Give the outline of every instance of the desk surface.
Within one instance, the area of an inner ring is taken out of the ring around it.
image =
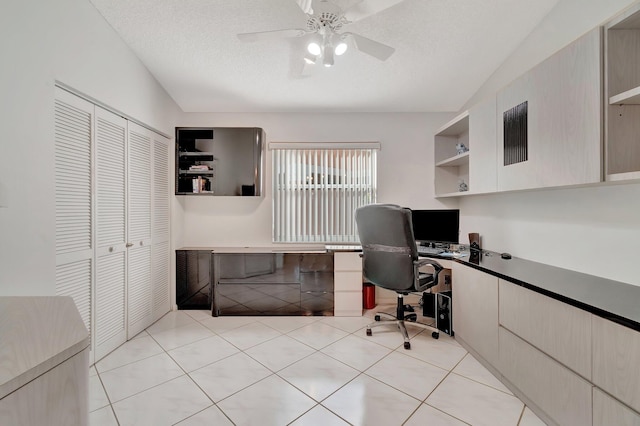
[[[484,250],[477,256],[470,256],[454,259],[454,261],[482,271],[574,306],[631,328],[640,331],[640,287],[608,279],[514,257],[510,259],[502,259],[499,253]]]

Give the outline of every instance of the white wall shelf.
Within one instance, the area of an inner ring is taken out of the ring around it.
[[[438,167],[443,167],[458,166],[463,165],[468,163],[469,159],[469,151],[466,152],[447,159],[441,161],[435,164]]]

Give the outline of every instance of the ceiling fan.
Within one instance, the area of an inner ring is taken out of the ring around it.
[[[306,15],[306,24],[304,28],[295,28],[236,34],[240,40],[249,42],[290,37],[308,37],[307,49],[304,58],[306,64],[315,64],[321,60],[324,66],[329,67],[334,64],[334,57],[345,53],[351,40],[355,49],[383,61],[388,59],[396,50],[392,47],[355,33],[342,31],[345,26],[352,23],[370,16],[401,2],[402,0],[352,0],[350,6],[344,9],[328,0],[294,0]]]

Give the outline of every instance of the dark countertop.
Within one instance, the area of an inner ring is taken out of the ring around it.
[[[510,259],[502,259],[499,253],[483,250],[479,256],[467,256],[455,259],[454,261],[487,273],[574,306],[633,329],[640,332],[640,286],[633,285],[604,278],[514,257]]]

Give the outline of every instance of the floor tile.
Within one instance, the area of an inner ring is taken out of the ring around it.
[[[184,372],[166,353],[162,353],[100,374],[105,389],[112,403],[118,401],[184,374]]]
[[[252,347],[244,352],[274,372],[278,371],[314,353],[314,349],[286,335],[282,335],[266,342]]]
[[[243,353],[238,353],[190,373],[190,376],[215,403],[259,381],[272,374],[271,371],[250,357]]]
[[[211,400],[185,375],[118,402],[113,405],[117,418],[121,426],[133,425],[140,426],[148,425],[153,426],[172,425],[204,409],[212,404]]]
[[[89,413],[89,426],[118,426],[118,423],[114,414],[111,406],[110,405],[95,411]]]
[[[292,426],[320,426],[318,425],[327,426],[348,426],[349,424],[345,421],[331,412],[321,405],[318,405],[306,413],[289,425]]]
[[[260,317],[258,321],[283,333],[288,333],[294,330],[315,322],[318,321],[318,317],[308,316],[272,316],[268,317]]]
[[[313,323],[297,329],[287,334],[287,335],[296,339],[316,349],[320,349],[348,335],[348,333],[331,326],[317,322]]]
[[[355,336],[350,335],[322,349],[321,352],[334,358],[360,371],[365,370],[391,352],[392,350],[388,348]]]
[[[463,426],[468,424],[449,415],[426,404],[422,404],[403,426],[422,426],[427,425],[450,426]]]
[[[168,353],[187,373],[198,369],[239,352],[237,348],[218,336],[206,338],[180,347],[169,351]]]
[[[516,425],[525,405],[515,397],[490,387],[451,373],[434,391],[425,402],[430,405],[455,417],[473,425],[511,426]]]
[[[197,322],[191,316],[186,313],[188,311],[177,310],[179,311],[172,311],[168,313],[145,330],[151,335],[156,334],[163,331],[168,330]]]
[[[218,403],[218,407],[237,425],[286,425],[310,409],[316,404],[313,400],[279,377],[273,375],[241,391]]]
[[[110,402],[104,389],[99,377],[97,375],[89,377],[89,412],[91,412],[109,405]]]
[[[370,318],[362,317],[323,317],[320,322],[340,329],[350,333],[356,332],[364,327],[368,324],[372,322]]]
[[[261,323],[254,322],[235,329],[230,332],[226,332],[219,334],[219,335],[230,343],[242,350],[244,350],[282,335],[279,331],[273,329]]]
[[[512,395],[512,392],[503,384],[487,369],[470,354],[467,354],[459,364],[454,368],[453,373],[454,373],[479,382],[504,392]]]
[[[359,376],[325,400],[321,404],[353,425],[382,426],[401,425],[420,406],[421,402],[393,388],[363,374]]]
[[[210,330],[199,323],[192,320],[193,323],[165,330],[155,333],[151,333],[152,338],[167,351],[206,338],[211,337],[215,334]]]
[[[214,405],[176,424],[176,426],[209,426],[213,425],[218,426],[233,426],[233,424],[216,405]]]
[[[411,350],[406,350],[402,347],[398,348],[397,351],[430,363],[444,369],[449,370],[453,369],[462,359],[467,353],[465,349],[460,346],[446,343],[432,338],[431,333],[422,333],[411,338]]]
[[[205,320],[212,317],[212,314],[210,310],[184,310],[184,312],[192,318],[197,321],[200,321]]]
[[[433,365],[409,356],[399,352],[393,352],[381,360],[365,371],[366,374],[375,378],[422,401],[433,391],[449,372]]]
[[[97,370],[101,373],[123,366],[127,364],[147,358],[164,352],[161,346],[148,334],[143,337],[126,342],[101,360],[95,364]]]
[[[545,426],[546,424],[534,413],[527,407],[525,407],[521,418],[518,426]]]
[[[235,329],[248,324],[256,322],[257,318],[255,317],[235,317],[229,316],[227,317],[212,317],[205,319],[201,320],[200,323],[212,331],[218,334],[224,333],[224,332]]]
[[[278,375],[286,380],[317,401],[321,401],[354,378],[359,375],[359,371],[320,352],[317,352],[312,355],[280,371]]]

